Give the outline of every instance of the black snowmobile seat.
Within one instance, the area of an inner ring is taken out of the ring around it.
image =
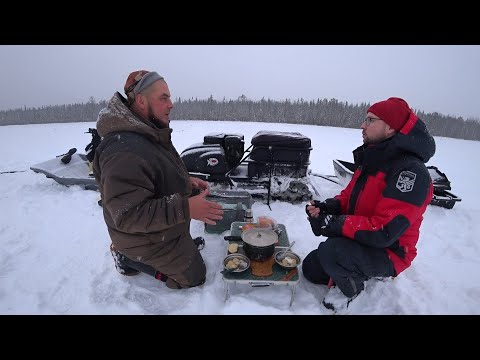
[[[238,142],[239,141],[244,142],[244,135],[240,134],[232,133],[210,133],[204,136],[204,144],[218,144],[224,146],[225,146],[225,139],[228,138],[236,138]]]

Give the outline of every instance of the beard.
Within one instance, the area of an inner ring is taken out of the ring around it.
[[[367,133],[362,133],[362,139],[364,144],[367,145],[370,143],[370,140],[366,134]]]
[[[380,136],[378,135],[375,137],[370,137],[367,135],[365,133],[364,137],[362,133],[363,141],[364,145],[372,145],[377,144],[383,141],[389,137],[384,136]]]
[[[158,127],[163,129],[164,128],[168,128],[168,120],[166,123],[160,119],[159,119],[154,115],[152,107],[151,107],[149,103],[147,110],[147,119],[157,126]]]

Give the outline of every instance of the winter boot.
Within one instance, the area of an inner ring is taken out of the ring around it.
[[[194,244],[196,245],[198,250],[202,250],[205,246],[205,241],[203,237],[197,237],[193,239]]]
[[[130,267],[124,263],[125,261],[125,256],[120,253],[117,251],[112,243],[110,246],[110,251],[114,260],[115,267],[119,273],[125,276],[132,276],[137,275],[141,272],[137,270]]]
[[[347,309],[352,300],[358,296],[358,293],[350,298],[344,295],[340,289],[336,286],[332,286],[327,293],[325,297],[322,302],[322,305],[326,308],[333,311],[334,313],[338,313],[340,311]]]

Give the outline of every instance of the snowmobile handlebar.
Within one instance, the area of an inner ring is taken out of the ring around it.
[[[55,157],[60,157],[70,155],[70,156],[74,154],[75,152],[76,154],[77,149],[75,148],[70,148],[72,149],[68,150],[68,152],[57,156]]]
[[[67,153],[60,155],[56,156],[58,157],[61,157],[61,162],[64,164],[68,164],[71,160],[72,155],[76,153],[77,149],[75,148],[71,148]]]

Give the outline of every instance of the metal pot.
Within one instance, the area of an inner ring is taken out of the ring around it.
[[[278,241],[278,237],[277,233],[270,229],[262,228],[253,228],[243,232],[241,236],[243,241],[243,248],[246,255],[249,259],[256,261],[263,261],[274,255],[275,245]]]

